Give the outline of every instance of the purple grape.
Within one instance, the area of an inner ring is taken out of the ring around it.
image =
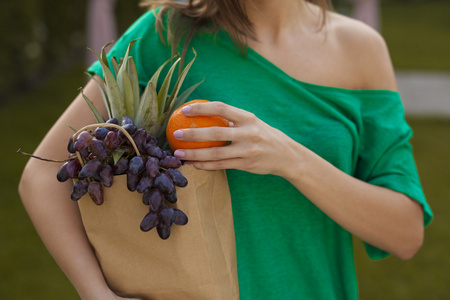
[[[90,152],[94,154],[99,160],[104,160],[108,158],[108,153],[104,143],[102,141],[95,138],[93,138],[92,141],[91,145],[89,147]]]
[[[137,187],[138,184],[141,178],[141,174],[138,174],[134,175],[129,172],[127,172],[127,187],[129,191],[136,191]]]
[[[73,201],[76,201],[82,198],[88,191],[88,187],[89,183],[88,182],[83,180],[78,180],[80,181],[75,182],[74,187],[73,185],[71,196],[70,196]]]
[[[173,183],[171,178],[165,173],[161,173],[155,178],[154,182],[154,186],[161,190],[164,194],[171,194],[175,192],[175,186]]]
[[[132,174],[132,175],[136,175],[141,173],[145,170],[145,166],[143,158],[140,156],[134,156],[129,162],[128,168],[128,172]]]
[[[121,157],[114,166],[113,168],[115,176],[116,175],[120,175],[125,173],[128,169],[128,164],[129,164],[128,160],[123,157]]]
[[[88,148],[86,148],[84,149],[79,152],[81,157],[83,158],[87,158],[89,155],[90,154]]]
[[[124,124],[126,125],[122,125],[122,128],[126,130],[130,135],[134,135],[137,130],[137,127],[133,124]]]
[[[172,203],[176,203],[177,201],[177,196],[176,191],[171,194],[165,194],[165,197],[168,202]]]
[[[144,152],[145,150],[146,141],[147,133],[144,128],[141,128],[137,130],[133,136],[133,139],[137,147],[140,152]]]
[[[67,171],[67,165],[70,163],[68,162],[67,162],[63,164],[58,171],[57,176],[57,180],[60,182],[64,182],[68,180],[69,179],[69,175]]]
[[[87,131],[84,131],[79,134],[75,143],[74,144],[74,149],[77,151],[81,151],[91,145],[93,138],[91,134]]]
[[[70,179],[71,178],[76,178],[78,174],[78,172],[82,169],[81,164],[78,159],[71,159],[68,163],[67,168],[67,173]]]
[[[118,119],[114,118],[110,118],[107,122],[106,120],[106,123],[111,124],[119,125],[119,123]],[[107,127],[108,130],[112,131],[116,131],[119,129],[112,127]]]
[[[150,178],[155,178],[159,173],[159,161],[157,158],[153,157],[149,157],[145,166],[147,172],[147,176]]]
[[[110,118],[110,119],[105,122],[111,124],[119,125],[119,122],[117,118]]]
[[[158,215],[154,212],[149,212],[144,218],[141,223],[140,228],[142,231],[146,232],[152,229],[158,225]]]
[[[152,187],[153,183],[153,179],[148,177],[144,175],[141,179],[136,189],[139,193],[145,193],[148,189]]]
[[[105,146],[108,151],[112,151],[116,150],[119,146],[120,145],[120,141],[117,133],[113,131],[109,131],[106,136],[104,140],[104,142]]]
[[[126,135],[120,130],[117,131],[117,137],[118,135],[119,142],[124,141],[128,141],[128,139]]]
[[[73,139],[74,135],[72,135],[69,140],[67,147],[68,152],[71,153],[75,153],[76,151],[74,147],[74,144]]]
[[[165,173],[169,175],[173,182],[175,186],[182,187],[186,187],[188,183],[187,179],[185,177],[179,170],[169,168],[171,169],[167,169],[167,170]]]
[[[145,152],[146,154],[156,158],[161,159],[164,157],[163,151],[155,144],[149,143],[147,143],[145,147]]]
[[[96,173],[100,171],[101,166],[101,162],[97,160],[90,160],[84,165],[79,173],[79,177],[83,179],[90,178],[88,177],[93,177]]]
[[[160,224],[165,227],[171,227],[174,223],[175,216],[174,213],[174,209],[168,206],[164,206],[159,212],[158,217],[159,215]]]
[[[154,136],[153,136],[149,133],[147,132],[146,144],[147,143],[148,143],[156,145],[158,144],[158,139]]]
[[[132,119],[128,116],[124,116],[122,119],[121,124],[123,126],[129,124],[135,125],[134,124],[134,123]]]
[[[181,210],[174,208],[174,224],[179,225],[186,225],[188,222],[188,218]]]
[[[98,139],[101,140],[105,139],[105,138],[109,131],[107,128],[103,127],[97,127],[94,132],[94,136]]]
[[[104,165],[100,170],[99,174],[102,184],[106,187],[110,187],[112,186],[114,173],[112,167],[109,165]]]
[[[161,209],[164,202],[164,195],[159,189],[153,188],[145,192],[142,199],[144,204],[146,205],[150,205],[150,211],[157,212]]]
[[[88,192],[91,198],[96,205],[100,205],[104,202],[102,185],[99,183],[101,182],[93,181],[89,183],[88,188]]]
[[[157,227],[157,231],[160,238],[164,240],[168,239],[170,235],[170,227],[165,227],[160,224],[162,223],[159,223]]]
[[[177,157],[173,156],[167,156],[160,160],[160,165],[161,167],[166,169],[171,168],[178,168],[181,166],[181,162]]]
[[[171,150],[164,150],[163,153],[164,157],[171,156],[173,156],[173,151]]]

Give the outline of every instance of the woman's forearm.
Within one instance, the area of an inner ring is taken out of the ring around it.
[[[30,159],[23,173],[19,187],[19,192],[25,207],[38,233],[51,254],[77,290],[82,299],[108,299],[101,296],[110,293],[94,253],[90,245],[83,227],[77,203],[70,200],[71,182],[60,183],[56,179],[56,174],[62,164],[41,161],[34,159]],[[73,132],[66,124],[70,125],[76,129],[96,122],[82,96],[78,95],[75,100],[53,126],[38,147],[34,154],[38,156],[55,159],[63,159],[68,157],[67,143]],[[103,104],[102,98],[95,81],[91,80],[85,87],[84,92],[106,116],[106,110]]]
[[[37,231],[48,250],[74,286],[82,299],[97,299],[97,295],[101,295],[107,292],[107,286],[96,258],[85,233],[78,208],[76,203],[70,200],[70,183],[61,183],[57,181],[55,175],[59,166],[46,162],[30,161],[22,177],[19,188],[23,203]]]
[[[282,176],[287,179],[321,210],[341,226],[362,240],[370,244],[395,255],[402,259],[410,259],[417,251],[423,242],[423,210],[420,204],[401,193],[367,183],[357,179],[341,171],[311,151],[294,142],[291,146],[291,153],[297,163],[286,169],[289,173]]]

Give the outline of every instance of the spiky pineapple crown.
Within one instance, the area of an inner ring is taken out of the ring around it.
[[[137,70],[133,57],[129,55],[133,45],[138,39],[130,42],[123,58],[119,63],[115,57],[111,57],[112,67],[110,69],[105,51],[105,48],[112,43],[105,44],[102,48],[100,56],[90,49],[97,57],[103,72],[103,85],[89,74],[90,77],[96,81],[101,91],[105,105],[107,109],[109,118],[116,118],[119,120],[126,116],[131,117],[138,128],[143,128],[148,131],[151,135],[158,137],[159,145],[163,148],[166,144],[165,131],[169,117],[177,107],[186,101],[189,96],[202,82],[195,84],[188,88],[178,96],[180,89],[185,78],[196,57],[196,53],[193,49],[194,57],[179,74],[175,84],[170,94],[169,89],[173,74],[180,61],[179,56],[174,62],[167,73],[159,91],[157,91],[157,85],[161,72],[168,63],[175,58],[170,59],[160,66],[150,79],[142,94],[140,93]],[[88,104],[98,123],[104,123],[105,119],[95,107],[92,101],[81,91],[82,95]]]

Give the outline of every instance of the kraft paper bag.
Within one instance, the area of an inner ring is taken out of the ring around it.
[[[209,171],[198,170],[187,164],[179,169],[189,181],[187,187],[177,188],[178,202],[170,207],[180,208],[188,217],[188,223],[183,226],[174,225],[167,240],[160,239],[155,228],[147,232],[140,231],[140,223],[150,208],[142,203],[142,194],[131,192],[126,188],[126,175],[115,176],[112,187],[104,189],[104,204],[96,206],[87,194],[78,202],[85,230],[94,249],[106,280],[111,289],[121,296],[155,300],[168,300],[181,299],[186,300],[239,299],[239,292],[237,274],[235,240],[230,195],[225,170]]]

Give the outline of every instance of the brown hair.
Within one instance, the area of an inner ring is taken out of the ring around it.
[[[225,29],[229,34],[237,48],[243,53],[246,51],[246,40],[249,38],[255,38],[253,27],[251,22],[248,18],[245,5],[247,0],[195,0],[181,1],[159,0],[141,0],[141,6],[153,9],[157,7],[161,7],[157,16],[156,26],[163,41],[164,41],[162,33],[164,28],[162,19],[167,14],[168,18],[167,29],[167,40],[172,46],[172,51],[176,54],[176,48],[184,37],[182,56],[184,57],[187,47],[194,34],[199,30],[207,30],[212,32],[216,32],[221,29]],[[331,6],[331,0],[305,0],[308,2],[314,3],[321,7],[322,11],[322,24],[321,29],[325,25],[326,19],[326,12]]]

